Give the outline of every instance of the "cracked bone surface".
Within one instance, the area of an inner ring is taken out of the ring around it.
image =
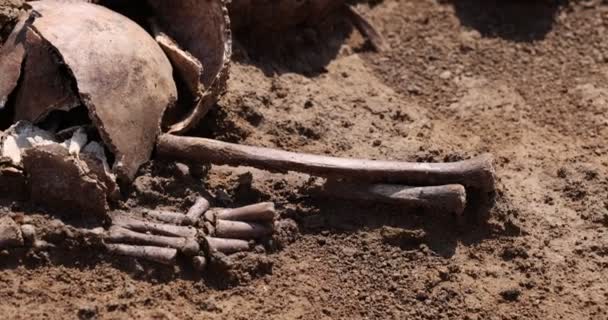
[[[152,261],[167,265],[172,265],[176,263],[177,249],[152,246],[142,246],[122,244],[106,244],[105,246],[109,253],[143,259]]]
[[[320,194],[326,197],[336,197],[350,200],[365,201],[371,201],[389,203],[411,207],[422,207],[445,211],[459,215],[463,214],[466,204],[466,192],[464,186],[460,185],[448,185],[438,186],[416,187],[387,184],[381,184],[369,185],[351,182],[329,180],[323,187]]]
[[[486,192],[491,192],[495,190],[495,173],[493,165],[493,158],[489,153],[470,159],[456,162],[440,163],[420,163],[343,158],[291,152],[268,148],[239,145],[205,138],[183,137],[170,134],[162,134],[159,138],[157,144],[157,154],[161,158],[191,162],[197,161],[221,165],[242,166],[250,166],[276,172],[296,171],[318,176],[381,183],[394,183],[418,186],[458,184],[479,189]]]
[[[137,232],[118,226],[112,226],[104,238],[105,241],[115,243],[123,243],[147,245],[174,248],[187,255],[195,255],[200,251],[200,247],[197,241],[193,238],[175,237],[152,235]]]
[[[10,163],[0,164],[3,179],[10,173],[14,174],[13,178],[18,181],[17,176],[20,171],[21,173],[24,192],[32,202],[43,205],[52,210],[59,210],[77,214],[90,213],[100,217],[104,217],[109,207],[108,202],[118,196],[118,187],[113,174],[106,169],[108,167],[103,151],[89,146],[92,142],[80,150],[84,144],[82,137],[76,138],[77,142],[73,149],[76,153],[70,154],[69,148],[73,141],[71,138],[61,143],[53,133],[41,129],[25,121],[19,121],[0,135],[0,158],[8,159]],[[17,186],[17,181],[12,181],[13,185]],[[75,193],[74,189],[82,192]]]

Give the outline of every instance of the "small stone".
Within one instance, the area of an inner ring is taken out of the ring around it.
[[[36,236],[36,231],[34,226],[29,224],[24,224],[21,226],[21,230],[23,238],[26,243],[34,243]]]
[[[451,72],[446,70],[447,71],[443,71],[439,76],[441,79],[446,80],[450,79],[452,77],[452,73]]]

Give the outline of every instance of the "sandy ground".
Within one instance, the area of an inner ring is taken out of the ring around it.
[[[282,217],[296,220],[299,230],[282,249],[245,258],[234,279],[226,282],[222,274],[210,272],[202,278],[187,271],[149,270],[131,261],[114,262],[102,255],[77,251],[49,259],[42,255],[15,261],[4,255],[0,263],[0,315],[6,319],[121,318],[187,319],[192,318],[219,319],[608,319],[608,310],[608,98],[608,4],[601,1],[578,1],[386,0],[374,6],[360,8],[387,38],[391,50],[373,54],[358,33],[339,19],[318,30],[305,30],[292,40],[297,49],[262,53],[245,40],[236,49],[228,91],[196,133],[238,143],[322,154],[416,161],[452,161],[491,151],[495,156],[499,184],[494,208],[478,214],[491,216],[487,223],[456,224],[453,218],[433,212],[421,212],[386,206],[312,198],[306,188],[309,178],[299,174],[280,175],[247,168],[212,167],[202,178],[178,177],[172,164],[155,162],[142,169],[125,207],[160,205],[184,209],[183,197],[192,200],[196,194],[213,195],[214,205],[236,205],[262,200],[276,201]],[[31,211],[25,206],[16,203],[2,208],[6,212]]]

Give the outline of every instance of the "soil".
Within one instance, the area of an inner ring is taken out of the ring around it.
[[[608,145],[608,5],[607,1],[387,0],[358,8],[386,38],[391,49],[382,53],[371,52],[365,40],[340,17],[332,17],[326,24],[271,39],[274,51],[241,37],[234,56],[228,91],[195,134],[228,141],[311,153],[413,161],[454,161],[490,151],[495,156],[498,180],[496,202],[491,209],[470,208],[467,215],[478,215],[461,224],[443,214],[373,204],[317,199],[308,190],[314,179],[302,174],[273,174],[249,168],[185,166],[154,161],[142,169],[122,209],[156,206],[185,210],[199,193],[209,197],[215,206],[230,206],[268,200],[276,202],[283,228],[273,244],[257,248],[255,253],[219,258],[203,277],[185,268],[174,270],[127,260],[115,260],[78,247],[51,258],[45,252],[12,258],[5,251],[0,261],[0,315],[12,319],[98,318],[211,319],[608,319]],[[25,204],[4,202],[3,212],[36,221],[48,216]]]

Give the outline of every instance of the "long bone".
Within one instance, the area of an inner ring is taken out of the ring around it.
[[[251,222],[235,221],[216,219],[215,224],[215,236],[223,238],[250,239],[254,239],[263,237],[273,233],[273,228],[271,224],[265,223],[264,224]]]
[[[276,213],[274,203],[270,202],[264,202],[237,208],[222,209],[214,213],[213,221],[216,219],[229,220],[234,221],[257,222],[272,222],[275,218]]]
[[[172,248],[168,248],[152,246],[141,246],[121,244],[105,244],[106,248],[109,252],[114,254],[149,260],[168,265],[176,264],[177,249]]]
[[[168,134],[162,134],[157,141],[157,153],[159,157],[190,162],[196,161],[207,162],[220,165],[242,166],[246,165],[277,172],[298,171],[318,176],[381,183],[396,183],[417,186],[460,184],[490,192],[494,190],[495,181],[493,163],[493,158],[489,153],[468,160],[445,163],[420,163],[342,158],[291,152],[274,149],[233,144],[205,138],[185,137]]]
[[[234,239],[211,237],[204,237],[207,253],[211,254],[215,252],[220,252],[226,254],[234,253],[241,251],[246,251],[250,249],[249,241],[238,239]]]
[[[458,215],[462,215],[466,205],[466,192],[464,186],[456,184],[439,186],[415,187],[387,184],[380,184],[368,185],[350,182],[329,180],[323,187],[320,193],[322,196],[334,197],[351,200],[381,202],[402,205],[409,207],[418,207],[431,208],[444,211]]]
[[[197,241],[193,238],[173,237],[150,235],[136,232],[117,226],[112,226],[104,239],[105,241],[115,243],[126,243],[144,245],[150,245],[154,246],[174,248],[187,255],[195,255],[200,251],[200,247]]]
[[[181,226],[169,224],[157,223],[141,220],[123,215],[116,215],[112,217],[112,224],[118,226],[138,232],[150,233],[159,235],[177,237],[192,238],[197,235],[197,231],[195,228],[187,226]]]

